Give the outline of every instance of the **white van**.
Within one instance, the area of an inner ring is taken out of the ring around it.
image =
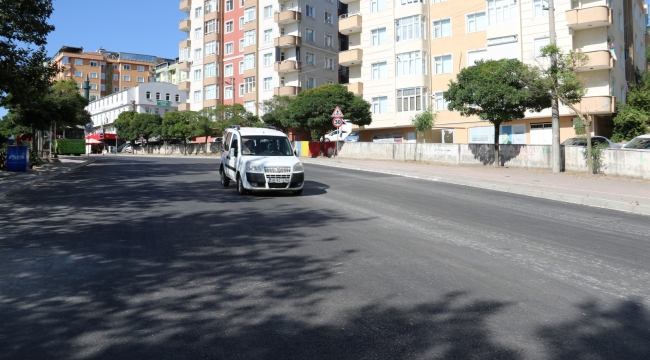
[[[223,144],[221,150],[221,162],[219,171],[222,187],[228,187],[231,180],[237,182],[237,194],[242,195],[252,191],[291,191],[297,195],[301,195],[304,184],[304,169],[303,165],[296,156],[288,137],[282,132],[269,128],[250,128],[235,126],[227,129],[223,136]]]

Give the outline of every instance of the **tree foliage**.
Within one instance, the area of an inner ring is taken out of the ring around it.
[[[462,69],[454,81],[450,81],[448,90],[443,93],[444,98],[449,101],[448,110],[457,111],[463,116],[477,116],[480,120],[488,121],[494,125],[495,165],[499,165],[498,142],[499,127],[502,123],[524,118],[526,111],[532,111],[539,112],[551,106],[551,99],[548,93],[543,90],[540,74],[518,60],[508,59],[497,60],[477,61],[475,65]]]
[[[138,136],[131,126],[134,117],[137,113],[134,111],[126,111],[120,113],[114,123],[117,133],[120,138],[128,141],[132,141],[136,140]]]
[[[47,36],[55,27],[46,22],[53,11],[52,0],[0,0],[0,105],[9,108],[23,107],[28,108],[39,101],[48,91],[51,84],[51,80],[58,70],[54,65],[48,66],[42,66],[49,61],[45,48]]]
[[[266,125],[273,126],[285,132],[289,127],[295,127],[289,113],[289,109],[292,99],[291,97],[274,95],[272,99],[264,100],[261,104],[261,109],[264,114],[261,119]]]
[[[138,113],[134,115],[131,123],[131,127],[138,138],[143,138],[146,140],[161,135],[162,118],[157,114],[142,113]]]
[[[627,95],[625,104],[619,102],[617,105],[617,114],[613,119],[614,125],[612,137],[613,141],[617,142],[629,140],[637,136],[645,134],[650,132],[650,75],[647,71],[640,74],[637,82],[632,89]]]
[[[356,96],[344,86],[339,84],[328,84],[300,92],[291,102],[288,106],[288,124],[296,128],[303,128],[311,132],[312,136],[315,140],[324,137],[325,134],[333,129],[331,114],[338,105],[346,118],[354,124],[360,126],[369,125],[372,121],[370,110],[370,103],[363,99]]]

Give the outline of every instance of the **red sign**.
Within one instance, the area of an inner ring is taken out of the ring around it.
[[[343,119],[340,117],[334,117],[332,121],[333,126],[337,128],[341,127],[343,124]]]
[[[331,116],[331,117],[338,118],[343,118],[344,115],[339,107],[340,106],[336,106],[335,110],[334,111]]]

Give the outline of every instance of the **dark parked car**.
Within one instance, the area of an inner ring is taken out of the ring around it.
[[[621,145],[613,142],[607,138],[602,136],[592,136],[591,138],[592,146],[601,145],[601,144],[605,145],[610,148],[621,148]],[[573,137],[575,138],[570,138],[561,143],[562,145],[571,146],[586,146],[587,142],[586,137]]]

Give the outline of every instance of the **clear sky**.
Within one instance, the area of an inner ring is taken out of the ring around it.
[[[183,33],[178,30],[179,21],[184,17],[184,13],[179,10],[179,0],[115,0],[102,2],[94,0],[54,0],[54,11],[49,21],[57,28],[48,37],[47,52],[52,57],[63,45],[82,47],[88,51],[96,51],[100,46],[107,50],[130,52],[169,58],[174,58],[178,56],[178,42],[184,38]],[[6,114],[6,110],[0,107],[0,118]],[[650,0],[644,0],[649,5]]]

